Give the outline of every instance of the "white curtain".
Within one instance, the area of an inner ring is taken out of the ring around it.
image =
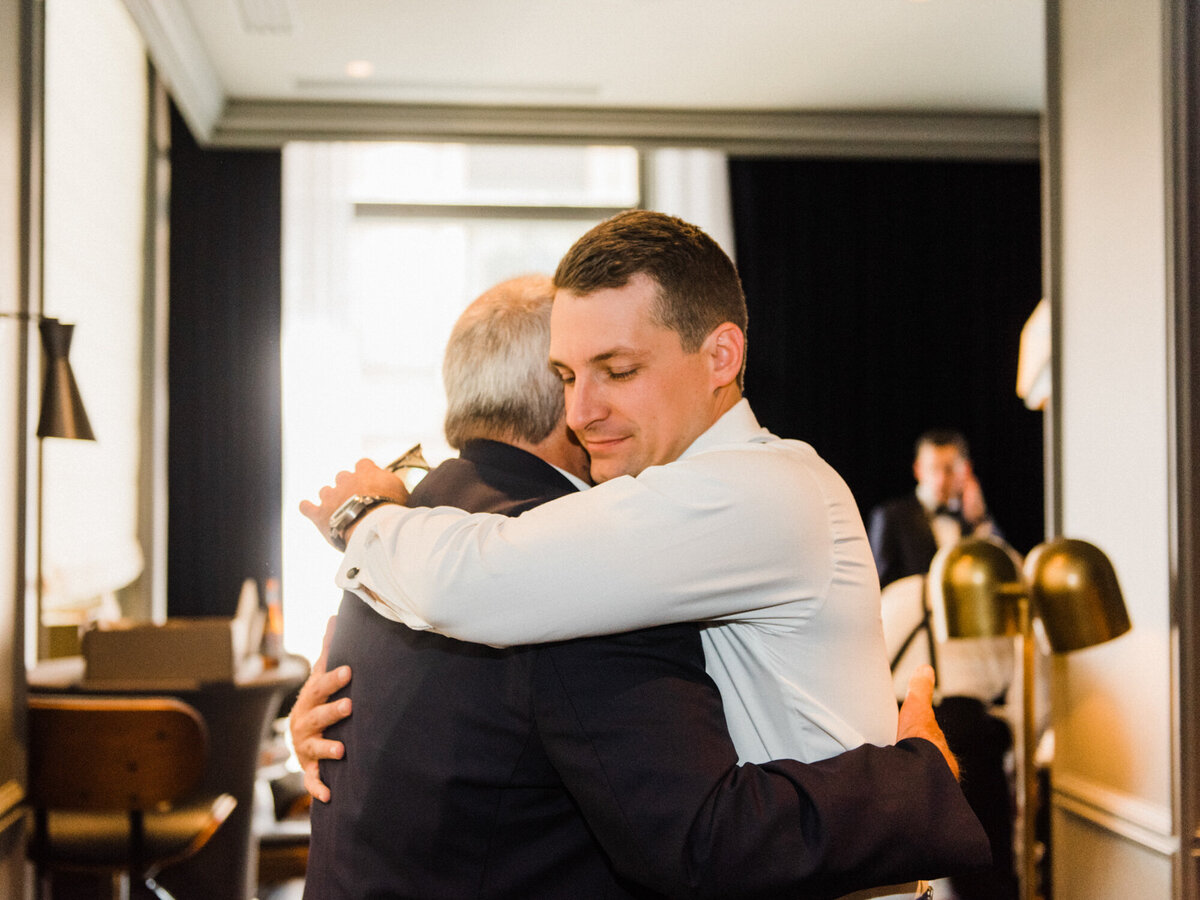
[[[735,259],[727,158],[723,152],[705,149],[661,149],[647,153],[645,158],[647,170],[645,206],[650,209],[676,216],[700,227],[714,239],[730,257]]]
[[[645,197],[638,197],[637,156],[631,148],[484,147],[461,145],[346,145],[290,144],[284,153],[283,570],[285,640],[290,650],[312,656],[319,650],[321,632],[339,597],[331,582],[338,558],[296,511],[296,504],[362,455],[386,462],[419,440],[434,464],[452,453],[440,437],[444,406],[439,361],[452,323],[469,299],[498,280],[531,271],[551,273],[568,247],[610,209],[641,205],[677,215],[704,228],[729,252],[732,244],[725,156],[704,150],[661,150],[646,157]],[[433,217],[355,213],[370,202],[396,204],[467,204],[475,212]],[[335,381],[310,365],[316,347],[332,342],[350,352]],[[489,218],[488,204],[512,204],[529,208],[529,219]],[[537,205],[576,207],[578,217],[538,216]],[[335,415],[342,427],[328,428]]]
[[[93,0],[87,3],[48,0],[46,7],[44,314],[76,324],[70,359],[97,441],[87,442],[49,438],[43,441],[43,608],[62,619],[84,614],[138,577],[144,564],[137,536],[147,106],[147,57],[139,35],[120,0]]]

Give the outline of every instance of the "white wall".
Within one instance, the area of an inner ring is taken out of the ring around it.
[[[1169,124],[1164,117],[1162,4],[1157,0],[1053,0],[1047,4],[1052,32],[1057,14],[1061,55],[1052,54],[1050,87],[1061,114],[1049,125],[1060,137],[1060,157],[1050,160],[1060,194],[1060,231],[1052,237],[1059,287],[1059,332],[1061,336],[1060,435],[1062,532],[1097,544],[1112,557],[1131,615],[1134,631],[1110,643],[1055,661],[1052,706],[1058,744],[1054,772],[1054,892],[1062,900],[1123,896],[1170,897],[1174,854],[1179,842],[1171,811],[1174,792],[1169,567],[1169,358],[1166,191]]]
[[[120,0],[93,0],[87,3],[47,0],[46,7],[44,219],[44,313],[76,324],[70,359],[97,441],[44,440],[43,610],[94,608],[98,598],[130,583],[142,572],[142,552],[137,538],[146,174],[148,97],[146,53],[139,34]]]

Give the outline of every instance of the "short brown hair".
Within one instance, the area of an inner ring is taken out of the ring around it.
[[[711,237],[697,227],[667,214],[644,210],[630,210],[618,214],[593,227],[575,243],[561,260],[554,276],[554,288],[583,296],[599,290],[623,287],[634,275],[643,273],[653,278],[659,288],[652,315],[657,323],[678,333],[685,352],[695,353],[712,330],[726,321],[747,332],[747,310],[743,288],[732,260]]]
[[[927,445],[935,447],[943,447],[950,446],[955,448],[964,460],[970,460],[970,452],[968,442],[961,432],[950,428],[939,427],[927,430],[918,437],[914,445],[914,458],[919,455],[922,447]]]

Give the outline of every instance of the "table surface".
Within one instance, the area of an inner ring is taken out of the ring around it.
[[[87,678],[84,656],[69,656],[41,661],[27,671],[27,683],[31,692],[40,693],[60,691],[94,693],[171,693],[197,691],[207,686],[226,684],[230,682],[203,682],[193,679],[141,679],[99,680]],[[303,682],[309,670],[308,662],[301,656],[287,655],[274,666],[265,665],[262,657],[251,657],[239,667],[231,685],[237,688],[282,687],[291,688]]]

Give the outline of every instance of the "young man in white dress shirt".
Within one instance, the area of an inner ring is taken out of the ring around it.
[[[589,452],[595,488],[548,503],[517,518],[403,508],[406,493],[397,478],[365,459],[300,509],[326,534],[333,511],[355,495],[368,512],[345,528],[346,552],[337,581],[389,618],[468,641],[505,646],[607,634],[681,621],[702,621],[706,667],[720,690],[734,744],[743,763],[788,756],[811,762],[866,743],[890,744],[896,735],[896,710],[880,620],[878,579],[863,523],[848,487],[808,444],[778,438],[760,427],[742,394],[747,308],[733,263],[702,230],[664,214],[631,210],[598,225],[570,249],[556,272],[549,359],[564,382],[567,422]]]

